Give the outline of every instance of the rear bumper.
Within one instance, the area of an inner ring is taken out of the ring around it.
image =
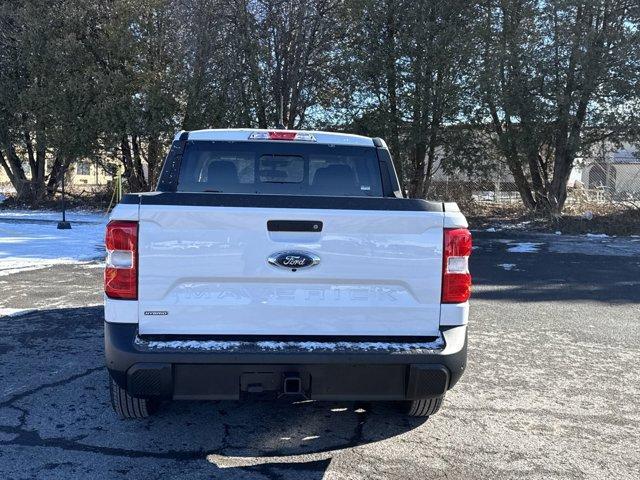
[[[297,378],[302,394],[308,398],[320,400],[406,400],[435,397],[443,394],[459,380],[466,366],[467,350],[467,325],[447,328],[441,331],[444,344],[437,349],[413,348],[397,348],[393,343],[387,348],[373,350],[359,349],[319,350],[260,348],[173,349],[170,343],[162,345],[141,342],[137,335],[137,324],[111,323],[105,322],[105,351],[107,367],[114,380],[134,396],[173,399],[239,399],[244,393],[263,392],[282,394],[286,378]]]

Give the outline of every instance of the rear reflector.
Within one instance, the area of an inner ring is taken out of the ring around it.
[[[442,303],[463,303],[469,299],[471,290],[471,277],[468,267],[468,260],[472,250],[472,238],[470,232],[466,229],[444,229],[444,236],[443,272],[442,293]]]
[[[133,300],[137,299],[137,285],[138,281],[137,266],[138,222],[126,221],[112,221],[107,224],[105,243],[107,252],[106,265],[104,276],[104,287],[105,293],[109,298]]]
[[[299,132],[291,131],[285,130],[287,131],[274,131],[256,132],[252,132],[249,137],[250,140],[273,140],[296,141],[301,141],[316,142],[315,136],[309,133],[303,132]]]

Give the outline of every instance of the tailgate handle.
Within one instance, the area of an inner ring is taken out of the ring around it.
[[[289,220],[267,220],[267,228],[269,232],[321,232],[323,227],[323,222],[319,221]]]

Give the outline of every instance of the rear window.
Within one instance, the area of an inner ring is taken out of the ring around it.
[[[181,164],[177,190],[184,192],[320,195],[329,196],[383,196],[378,161],[374,147],[297,144],[281,142],[247,142],[189,141],[186,145]]]

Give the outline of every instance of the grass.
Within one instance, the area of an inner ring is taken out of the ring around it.
[[[523,206],[515,204],[497,204],[470,202],[461,206],[472,228],[478,229],[495,228],[509,228],[528,231],[551,232],[559,231],[565,234],[603,234],[619,236],[640,235],[640,208],[631,205],[595,203],[591,204],[569,205],[565,208],[565,212],[559,217],[554,218],[526,210]]]

